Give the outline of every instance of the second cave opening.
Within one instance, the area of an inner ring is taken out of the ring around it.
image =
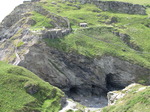
[[[115,74],[110,73],[108,74],[107,74],[105,79],[106,83],[106,87],[108,91],[120,90],[124,88],[124,87],[120,85],[117,81],[118,80],[117,77],[119,77]]]

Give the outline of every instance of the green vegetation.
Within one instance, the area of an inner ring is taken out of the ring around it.
[[[84,112],[81,110],[77,110],[75,111],[70,109],[65,112]]]
[[[49,83],[45,82],[36,76],[36,75],[29,71],[24,68],[17,66],[10,65],[3,62],[0,62],[0,106],[0,112],[29,112],[33,111],[48,112],[59,112],[57,111],[61,108],[60,101],[60,100],[63,95],[63,94],[59,89],[52,86]]]
[[[99,57],[105,55],[111,55],[122,58],[123,59],[131,61],[133,63],[139,64],[146,67],[150,67],[150,34],[149,36],[150,27],[149,29],[150,21],[148,18],[148,15],[134,15],[106,12],[102,11],[94,5],[92,4],[81,4],[77,2],[76,3],[64,2],[63,3],[55,1],[54,5],[53,3],[52,5],[52,0],[47,0],[47,2],[41,2],[37,4],[41,6],[47,10],[61,16],[66,17],[70,20],[71,26],[73,29],[73,33],[70,34],[64,38],[60,39],[45,39],[46,43],[50,46],[67,52],[76,52],[83,55],[91,57]],[[125,43],[120,37],[116,36],[113,32],[119,32],[123,34],[129,35],[130,39],[130,46]],[[88,28],[80,28],[78,24],[82,22],[84,22],[88,23]],[[138,50],[136,49],[136,50],[133,48],[139,48]],[[115,18],[115,21],[112,20]]]
[[[23,43],[22,41],[18,43],[16,47],[22,47],[20,46],[24,45],[24,41]]]
[[[104,55],[108,55],[117,56],[124,59],[129,60],[134,62],[132,63],[139,63],[142,65],[150,66],[149,65],[149,59],[144,57],[144,54],[141,54],[132,49],[128,46],[122,41],[121,41],[119,37],[115,36],[111,31],[114,29],[110,27],[94,27],[96,28],[82,29],[78,30],[75,32],[69,35],[64,38],[60,39],[45,39],[45,42],[50,46],[58,49],[62,51],[69,52],[76,52],[79,54],[81,54],[90,57],[99,57]],[[148,54],[147,55],[148,57]]]
[[[127,93],[126,94],[123,98],[119,99],[115,104],[115,105],[110,106],[106,107],[101,111],[103,112],[149,112],[150,108],[149,103],[150,105],[150,88],[149,86],[142,90],[140,90],[138,89],[145,86],[138,85],[132,88],[129,89],[131,90]],[[124,92],[126,91],[121,91]]]
[[[147,9],[147,15],[134,15],[106,12],[103,11],[92,4],[81,4],[78,2],[74,3],[66,2],[60,2],[60,0],[41,0],[41,2],[37,2],[34,4],[41,6],[48,11],[49,11],[63,17],[67,17],[69,19],[73,32],[63,38],[51,39],[43,39],[49,46],[65,52],[72,52],[84,55],[92,58],[99,57],[106,55],[109,55],[123,59],[149,68],[150,66],[150,19],[148,18],[150,13],[150,9]],[[0,62],[0,112],[28,112],[32,111],[47,112],[57,112],[61,109],[60,101],[63,94],[59,89],[54,87],[40,79],[36,75],[29,71],[24,68],[7,64],[3,62]],[[131,112],[136,110],[136,112],[148,112],[150,109],[149,105],[150,103],[150,87],[142,91],[134,92],[139,88],[137,87],[127,95],[116,103],[116,105],[110,106],[103,109],[103,112]],[[54,26],[50,23],[55,21],[48,17],[36,12],[31,12],[32,14],[30,19],[35,23],[31,25],[30,30],[41,30],[45,28],[53,28]],[[24,45],[24,42],[18,40],[17,38],[22,35],[22,28],[11,38],[12,43],[17,47]],[[127,2],[149,6],[150,5],[150,1],[146,0],[139,1],[135,0],[112,0],[115,1],[120,1]],[[118,33],[130,36],[130,45],[127,44],[120,36],[116,35]],[[136,81],[142,84],[148,83],[147,77],[141,77]],[[79,23],[83,22],[88,23],[88,28],[80,28]],[[17,56],[14,54],[8,58],[13,59]],[[12,51],[15,50],[11,46]],[[0,46],[5,47],[3,44]],[[6,59],[7,62],[10,59]],[[54,1],[54,3],[51,2]]]
[[[35,24],[32,25],[31,30],[40,30],[45,28],[43,27],[48,28],[53,28],[53,26],[50,22],[53,20],[43,15],[36,12],[32,12],[32,14],[33,14],[31,18],[35,21]]]
[[[82,5],[79,3],[78,2],[73,4],[69,2],[63,3],[59,2],[55,5],[56,4],[51,4],[52,0],[47,0],[47,3],[43,3],[37,4],[48,10],[49,11],[61,16],[69,18],[69,20],[71,24],[72,28],[79,28],[79,23],[83,22],[87,22],[89,25],[90,26],[100,25],[99,19],[100,20],[102,19],[96,15],[100,14],[101,10],[99,9],[94,5],[90,4],[86,4]],[[104,21],[104,18],[103,19]]]

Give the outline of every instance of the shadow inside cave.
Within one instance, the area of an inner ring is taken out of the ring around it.
[[[105,79],[105,83],[106,83],[105,87],[98,87],[97,85],[93,85],[87,86],[83,85],[86,87],[81,86],[77,87],[79,86],[74,86],[70,87],[68,91],[66,93],[67,96],[73,100],[87,107],[88,108],[102,108],[108,105],[107,93],[110,91],[114,91],[123,89],[125,87],[120,86],[117,82],[116,84],[116,77],[117,75],[110,73],[106,75]],[[99,90],[103,90],[99,92],[98,92]],[[87,87],[89,88],[84,88]]]
[[[84,91],[85,93],[82,92],[82,94],[79,89],[81,88],[75,87],[71,87],[67,93],[66,93],[68,97],[69,98],[87,107],[88,108],[102,108],[108,105],[108,103],[107,96],[103,94],[101,95],[95,95],[91,93],[86,93],[86,91]],[[89,92],[88,90],[87,92]]]

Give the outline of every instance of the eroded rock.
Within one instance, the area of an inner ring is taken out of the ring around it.
[[[35,84],[28,82],[30,83],[26,83],[24,86],[25,89],[27,93],[31,94],[32,95],[38,92],[39,88],[39,86]]]
[[[128,3],[126,2],[113,1],[109,1],[93,0],[62,0],[65,1],[74,2],[78,2],[78,1],[82,4],[88,3],[92,3],[96,5],[98,7],[104,11],[108,11],[120,13],[135,14],[146,15],[146,7],[145,7],[141,5]]]
[[[40,77],[51,84],[60,88],[65,91],[68,95],[73,93],[87,95],[101,95],[101,94],[110,90],[122,89],[123,88],[134,82],[138,82],[139,77],[147,77],[148,80],[147,84],[150,84],[150,70],[142,67],[114,57],[110,56],[105,56],[99,59],[93,59],[80,55],[72,53],[67,53],[59,51],[55,49],[53,49],[47,46],[44,43],[38,44],[32,46],[28,54],[26,54],[24,60],[23,60],[18,64],[28,69],[35,73]]]
[[[150,86],[142,86],[136,83],[133,83],[131,84],[122,90],[120,91],[111,91],[107,93],[108,103],[108,105],[113,105],[120,99],[124,97],[124,96],[129,94],[130,91],[131,93],[131,91],[136,93],[144,90]]]

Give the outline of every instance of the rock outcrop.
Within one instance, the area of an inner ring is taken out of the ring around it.
[[[75,92],[81,94],[89,94],[87,95],[96,94],[98,95],[105,91],[106,92],[107,90],[105,86],[105,75],[100,67],[94,65],[93,60],[84,56],[75,54],[73,53],[66,53],[58,51],[47,46],[43,43],[39,44],[36,44],[31,47],[29,52],[25,57],[18,65],[23,66],[28,69],[38,74],[38,76],[55,86],[56,86],[62,89],[70,94],[71,92]]]
[[[137,51],[142,51],[142,49],[137,45],[131,41],[131,37],[127,34],[121,33],[117,31],[118,32],[113,32],[116,36],[120,37],[120,39],[132,49],[136,50]]]
[[[127,3],[123,2],[111,1],[94,1],[93,3],[97,6],[104,11],[108,11],[120,13],[135,14],[145,15],[146,13],[146,8],[144,6],[136,4]]]
[[[96,59],[91,58],[75,53],[68,53],[49,47],[43,40],[43,38],[50,38],[50,39],[63,37],[63,36],[68,34],[71,30],[69,26],[70,26],[68,21],[65,17],[58,16],[46,10],[41,7],[34,4],[34,2],[30,4],[26,3],[21,5],[14,10],[11,14],[4,19],[0,26],[1,28],[0,34],[1,38],[0,49],[0,60],[6,61],[13,64],[22,66],[30,70],[39,76],[39,77],[53,85],[58,87],[65,91],[68,95],[72,93],[87,95],[100,95],[114,89],[121,89],[130,84],[134,82],[139,82],[142,78],[146,84],[150,84],[150,69],[145,68],[141,66],[134,64],[128,62],[112,56],[104,56],[100,58],[94,58]],[[35,11],[43,15],[47,15],[47,17],[52,19],[54,24],[54,28],[49,29],[45,28],[45,30],[39,31],[33,31],[29,29],[31,24],[35,24],[29,16],[33,14],[28,13],[28,11]]]
[[[76,2],[78,1],[83,4],[87,3],[91,3],[96,5],[98,7],[104,11],[109,11],[119,13],[135,14],[146,15],[146,9],[145,7],[141,5],[128,3],[124,2],[113,1],[109,1],[93,0],[62,0],[65,1]]]
[[[138,65],[127,62],[129,61],[124,61],[120,59],[110,56],[104,56],[106,57],[102,57],[100,60],[96,59],[95,60],[94,62],[96,66],[100,66],[103,70],[106,76],[106,80],[108,79],[107,83],[108,85],[107,84],[108,88],[110,86],[116,87],[123,88],[130,84],[134,82],[137,82],[139,78],[139,77],[143,77],[148,79],[149,81],[147,83],[150,83],[149,80],[150,78],[149,73],[150,75],[150,70],[142,67]]]
[[[43,79],[48,82],[62,89],[67,92],[75,92],[81,94],[89,94],[87,95],[95,94],[99,95],[110,90],[119,89],[121,89],[134,82],[138,82],[139,81],[139,77],[144,77],[148,79],[146,83],[150,85],[150,70],[142,67],[138,65],[135,65],[117,58],[110,56],[105,56],[99,59],[91,59],[84,56],[72,53],[65,53],[52,48],[48,47],[43,43],[42,43],[37,45],[35,45],[31,47],[29,53],[25,56],[24,60],[19,63],[20,66],[23,66],[28,69],[37,74]]]
[[[122,90],[120,91],[111,91],[107,93],[108,103],[108,105],[114,105],[118,100],[122,98],[126,95],[130,93],[128,92],[132,92],[131,91],[135,93],[137,93],[146,89],[147,88],[149,88],[149,86],[145,87],[147,86],[137,87],[141,85],[134,83],[133,83],[131,84]],[[136,90],[135,92],[136,89],[134,88],[138,88],[137,92]]]
[[[62,17],[50,12],[46,10],[40,6],[39,7],[36,3],[32,2],[33,3],[26,3],[22,4],[17,7],[6,17],[5,18],[0,25],[0,44],[1,42],[0,49],[0,60],[7,61],[12,63],[16,65],[22,60],[24,59],[24,55],[29,52],[29,47],[33,45],[44,38],[55,38],[62,37],[66,35],[70,32],[71,32],[70,25],[67,18]],[[52,20],[48,22],[52,22],[53,28],[50,29],[44,28],[44,30],[36,31],[35,29],[34,31],[30,30],[31,25],[35,24],[37,22],[32,19],[32,15],[34,15],[30,12],[34,12],[34,11],[44,16],[46,16]]]
[[[28,27],[32,26],[31,25],[36,23],[32,18],[31,20],[31,16],[34,15],[30,12],[34,12],[34,11],[42,15],[52,19],[53,20],[49,22],[53,25],[53,28],[62,30],[62,34],[66,35],[70,31],[70,27],[69,23],[70,24],[67,18],[59,16],[46,10],[40,6],[36,5],[33,1],[33,3],[25,3],[20,5],[13,10],[15,11],[13,11],[6,17],[5,18],[1,23],[0,26],[0,40],[4,39],[8,39],[13,35],[14,35],[22,28],[27,29],[28,31]],[[26,27],[24,26],[25,24],[27,25]]]
[[[147,111],[148,112],[150,108],[149,105],[150,96],[149,98],[150,90],[150,86],[145,86],[138,84],[134,83],[128,86],[124,89],[119,91],[112,91],[108,93],[108,97],[109,105],[101,110],[101,112],[128,112],[130,111],[143,112],[141,111],[145,112]]]

